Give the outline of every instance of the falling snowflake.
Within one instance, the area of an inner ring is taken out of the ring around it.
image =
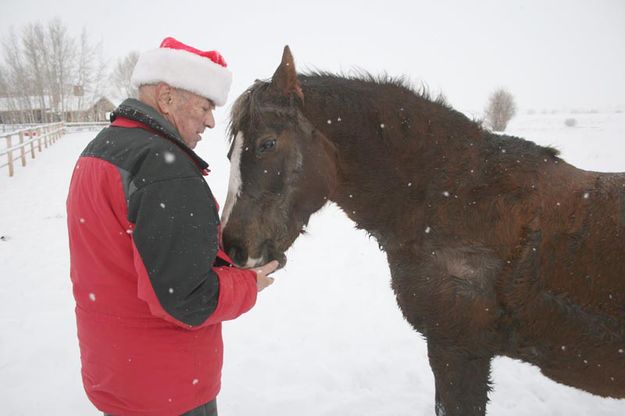
[[[197,379],[193,379],[192,383],[193,385],[197,385],[199,382],[199,380]]]
[[[585,192],[583,195],[583,197],[584,199],[588,199],[590,196],[589,192]]]
[[[431,232],[431,229],[428,225],[425,230],[425,233],[428,234]]]
[[[384,124],[380,124],[380,128],[384,129],[385,127],[385,125]]]
[[[169,288],[169,293],[172,294],[174,293],[174,289],[173,288]]]
[[[327,124],[332,124],[332,122],[329,118],[327,121]]]
[[[450,193],[448,191],[444,191],[442,194],[443,196],[448,197],[450,196]]]
[[[94,302],[96,301],[96,297],[94,293],[89,293],[89,299]]]
[[[165,208],[165,204],[161,202],[160,204],[161,208]]]
[[[176,157],[175,156],[172,152],[166,151],[164,154],[164,159],[166,163],[171,164],[171,163],[175,162]]]
[[[85,219],[83,218],[81,218],[79,219],[80,223],[85,223]]]

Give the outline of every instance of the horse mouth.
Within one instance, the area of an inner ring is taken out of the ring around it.
[[[278,266],[278,270],[284,268],[287,262],[287,258],[284,252],[280,250],[274,249],[270,249],[266,258],[267,258],[267,262],[273,261],[274,260],[278,261],[279,265]]]
[[[272,241],[266,241],[263,245],[257,257],[250,254],[248,250],[242,245],[236,244],[232,244],[228,247],[227,252],[237,266],[243,268],[255,268],[260,267],[274,260],[278,262],[278,269],[284,268],[287,262],[287,258],[284,252],[276,247]]]

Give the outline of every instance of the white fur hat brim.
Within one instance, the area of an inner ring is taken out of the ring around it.
[[[183,50],[168,48],[158,48],[141,54],[134,69],[130,82],[137,88],[143,85],[164,82],[173,87],[186,90],[211,100],[217,106],[222,106],[226,103],[232,80],[232,73],[226,68],[205,57]]]

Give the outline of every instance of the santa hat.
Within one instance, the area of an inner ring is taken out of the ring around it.
[[[180,42],[173,38],[169,37],[164,39],[159,48],[147,51],[141,54],[134,69],[131,79],[132,84],[136,87],[147,84],[154,84],[162,81],[173,87],[189,91],[210,100],[217,106],[221,106],[225,104],[232,80],[232,74],[227,68],[227,64],[218,51],[201,51]]]

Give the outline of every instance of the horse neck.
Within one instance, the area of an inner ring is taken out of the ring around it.
[[[449,159],[458,163],[466,151],[463,145],[447,143],[453,135],[446,131],[439,131],[444,125],[458,123],[461,118],[465,135],[479,135],[478,129],[465,117],[442,105],[431,101],[397,85],[353,81],[344,85],[325,85],[319,86],[303,84],[305,99],[304,115],[335,145],[337,152],[337,187],[331,199],[341,207],[356,224],[381,240],[401,239],[398,235],[412,225],[420,227],[419,219],[423,217],[424,193],[433,176],[454,167],[449,166]]]

